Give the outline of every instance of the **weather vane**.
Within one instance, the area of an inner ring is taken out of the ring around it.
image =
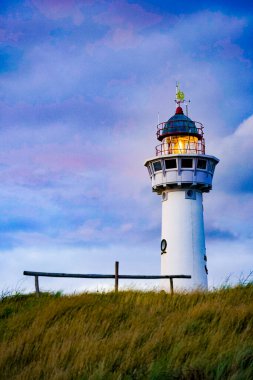
[[[178,105],[180,108],[181,104],[181,103],[185,103],[186,107],[186,114],[188,117],[188,106],[190,102],[190,100],[185,100],[185,96],[183,91],[180,91],[179,82],[176,82],[176,97],[175,101]]]
[[[175,102],[180,106],[181,103],[184,103],[185,99],[184,100],[185,96],[183,91],[180,91],[179,82],[176,82],[176,97]]]

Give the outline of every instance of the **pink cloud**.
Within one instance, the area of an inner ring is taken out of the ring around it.
[[[219,40],[213,45],[216,47],[220,50],[220,54],[226,59],[238,59],[242,61],[243,62],[247,63],[248,66],[251,66],[251,61],[248,59],[244,58],[244,50],[238,45],[232,42],[230,38],[226,38]]]
[[[0,31],[0,42],[5,43],[12,43],[12,42],[16,43],[19,39],[22,34],[21,32],[15,32],[1,28]],[[1,17],[0,19],[0,22],[3,21]]]
[[[157,14],[145,11],[140,5],[136,4],[130,4],[124,0],[118,0],[110,3],[106,11],[96,16],[94,16],[94,20],[101,24],[110,26],[117,29],[118,27],[123,28],[131,26],[136,30],[140,30],[141,29],[158,23],[162,20],[162,16]]]
[[[120,0],[111,3],[105,11],[93,17],[96,23],[108,26],[110,29],[106,35],[98,42],[112,48],[119,49],[136,48],[143,40],[138,32],[145,28],[159,23],[162,19],[161,15],[145,11],[139,4],[130,4],[126,1]],[[86,48],[89,53],[92,53],[97,44],[88,44]]]
[[[75,25],[79,25],[83,23],[84,17],[79,7],[79,3],[75,0],[31,0],[32,4],[46,17],[50,19],[55,20],[63,18],[71,17]]]

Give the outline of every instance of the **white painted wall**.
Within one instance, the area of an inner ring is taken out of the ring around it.
[[[166,253],[161,255],[161,274],[164,275],[180,274],[191,275],[192,279],[174,279],[174,289],[181,291],[186,290],[203,289],[207,289],[207,277],[205,269],[205,263],[204,256],[206,252],[203,214],[202,195],[200,191],[194,190],[197,199],[185,199],[186,190],[179,189],[175,190],[165,190],[167,200],[162,200],[162,239],[166,239],[167,243]],[[167,291],[170,289],[169,280],[162,280],[162,288]]]

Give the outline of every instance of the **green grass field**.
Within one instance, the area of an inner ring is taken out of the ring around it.
[[[38,298],[34,295],[17,295],[2,297],[0,304],[0,378],[5,380],[50,379],[213,379],[253,379],[253,285],[248,285],[214,291],[208,293],[176,294],[172,296],[163,292],[140,292],[128,291],[116,293],[86,293],[78,295],[66,296],[43,294]]]

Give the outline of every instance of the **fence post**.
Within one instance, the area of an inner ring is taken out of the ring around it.
[[[115,263],[115,292],[118,292],[118,287],[119,277],[118,279],[119,273],[119,263],[117,260]]]
[[[40,293],[39,286],[39,276],[35,275],[35,289],[37,297],[38,297]]]
[[[174,294],[173,283],[173,278],[170,278],[170,292],[172,296]]]

